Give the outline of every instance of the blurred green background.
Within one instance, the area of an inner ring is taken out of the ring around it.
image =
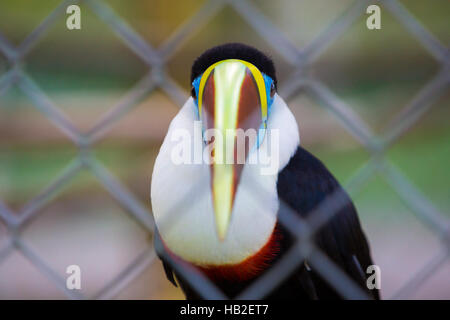
[[[61,15],[25,57],[22,67],[58,108],[64,112],[82,132],[86,132],[132,88],[149,71],[149,67],[136,55],[85,5],[81,3],[82,30],[66,29],[66,15]],[[378,134],[384,134],[390,122],[437,73],[440,66],[411,34],[381,6],[382,30],[367,30],[364,14],[316,60],[310,69],[311,75],[324,83],[356,112]],[[127,266],[151,241],[151,235],[128,215],[90,173],[83,171],[61,189],[24,231],[24,240],[64,278],[66,265],[79,264],[82,270],[82,293],[90,297]],[[18,211],[54,180],[77,154],[77,148],[32,103],[20,89],[13,87],[0,97],[0,197],[13,211]],[[382,269],[382,294],[386,299],[404,285],[443,248],[435,232],[421,221],[381,175],[374,175],[362,190],[352,195],[371,244],[375,262]],[[157,88],[142,99],[93,148],[94,155],[150,210],[149,191],[153,163],[169,124],[179,107],[166,93]],[[450,160],[450,94],[449,90],[432,105],[430,110],[387,151],[386,156],[434,205],[447,222],[450,216],[450,175],[448,167]],[[307,93],[301,92],[287,102],[299,122],[302,145],[320,158],[343,185],[369,160],[370,154],[348,132],[327,108]],[[287,85],[293,69],[231,6],[226,6],[188,37],[167,62],[165,70],[187,95],[190,89],[189,78],[191,62],[207,48],[229,41],[238,41],[253,45],[272,56],[276,65],[280,89]],[[354,2],[319,0],[289,1],[253,0],[253,4],[288,38],[299,48],[305,47]],[[129,1],[110,0],[105,2],[152,46],[158,48],[205,4],[201,0]],[[64,294],[17,251],[0,262],[0,298],[64,298]],[[32,1],[26,0],[1,0],[0,5],[0,33],[16,46],[59,4],[59,0]],[[400,2],[447,48],[450,44],[450,2],[446,0],[405,0]],[[182,298],[181,293],[167,282],[157,261],[116,297],[152,299]],[[412,293],[412,298],[450,298],[450,263],[448,259],[420,289]],[[7,230],[0,219],[0,249],[6,242]],[[0,52],[0,76],[10,68],[7,60]]]

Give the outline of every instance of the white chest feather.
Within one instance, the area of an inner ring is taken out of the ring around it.
[[[151,193],[152,209],[157,227],[166,246],[175,254],[186,260],[199,265],[216,265],[237,264],[260,250],[266,243],[271,235],[276,224],[277,214],[279,204],[276,185],[278,173],[287,163],[299,145],[298,128],[295,119],[282,99],[276,95],[268,123],[268,129],[279,129],[279,143],[277,148],[278,158],[275,174],[261,174],[261,169],[267,165],[257,163],[244,165],[239,185],[237,189],[229,228],[225,239],[221,242],[216,233],[210,183],[210,168],[208,164],[175,164],[172,160],[172,151],[179,142],[172,139],[177,129],[184,128],[194,136],[195,105],[191,97],[172,121],[154,166],[152,178]],[[260,148],[268,148],[265,138]]]

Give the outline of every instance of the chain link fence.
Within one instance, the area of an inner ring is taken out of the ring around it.
[[[15,85],[32,101],[33,105],[78,147],[78,155],[69,163],[61,174],[18,212],[14,212],[0,200],[0,218],[9,230],[7,244],[0,252],[0,264],[15,250],[19,251],[42,273],[71,299],[97,298],[106,299],[115,297],[153,263],[159,263],[151,244],[115,277],[94,295],[88,297],[66,287],[66,280],[22,240],[24,227],[34,219],[39,219],[39,212],[66,183],[71,180],[83,169],[87,169],[116,200],[151,234],[154,226],[149,206],[140,202],[91,152],[96,143],[108,134],[113,125],[130,112],[141,99],[155,90],[161,90],[181,107],[188,96],[166,72],[165,66],[178,49],[200,28],[227,5],[231,7],[292,66],[293,71],[285,86],[280,88],[280,95],[288,102],[300,94],[308,94],[327,107],[340,123],[370,154],[370,158],[364,166],[356,172],[345,187],[350,192],[360,189],[365,182],[376,173],[380,173],[410,208],[442,241],[441,251],[421,270],[390,298],[406,298],[423,283],[450,257],[450,225],[448,220],[403,174],[385,155],[390,146],[412,127],[450,87],[450,51],[414,18],[398,0],[369,1],[357,0],[311,42],[303,48],[298,48],[259,10],[257,3],[247,0],[208,0],[188,21],[184,23],[157,49],[151,46],[102,0],[63,1],[33,32],[16,48],[0,32],[0,51],[8,60],[10,67],[0,78],[0,97]],[[382,135],[375,135],[367,124],[342,100],[322,82],[304,72],[307,68],[363,15],[367,7],[374,3],[379,4],[396,18],[439,64],[439,72],[400,111]],[[84,3],[101,20],[138,56],[148,65],[148,73],[85,133],[80,132],[69,117],[57,107],[46,94],[22,68],[22,62],[59,16],[63,16],[68,5]],[[307,220],[301,219],[285,204],[279,204],[286,215],[281,216],[281,222],[298,240],[285,256],[268,272],[238,296],[243,299],[255,299],[262,298],[288,276],[304,259],[346,299],[368,299],[367,295],[311,241],[314,233],[336,213],[343,204],[341,194],[335,193],[318,206]],[[228,298],[203,275],[173,264],[173,268],[184,276],[188,282],[206,298],[213,299]]]

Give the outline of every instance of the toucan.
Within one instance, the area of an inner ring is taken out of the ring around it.
[[[378,289],[368,290],[366,269],[373,264],[368,243],[359,221],[355,207],[350,198],[323,163],[301,146],[298,126],[295,118],[284,101],[277,93],[277,80],[274,64],[271,58],[254,47],[239,43],[226,43],[207,50],[194,61],[191,70],[191,95],[171,122],[154,164],[150,194],[155,225],[154,240],[155,249],[162,262],[167,278],[176,286],[180,286],[187,299],[201,299],[205,296],[190,283],[181,268],[190,268],[200,273],[230,298],[236,297],[274,266],[294,244],[302,239],[279,220],[287,207],[291,213],[303,219],[309,219],[320,204],[333,194],[339,193],[343,200],[337,211],[315,234],[313,239],[320,250],[372,298],[379,299]],[[272,290],[261,298],[270,299],[342,299],[343,295],[305,259]],[[244,133],[243,139],[238,139],[238,133]]]

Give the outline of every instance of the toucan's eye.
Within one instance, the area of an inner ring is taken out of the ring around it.
[[[273,97],[275,93],[275,86],[274,82],[272,82],[271,87],[270,93],[270,97]]]
[[[192,86],[191,89],[191,95],[195,100],[196,98],[196,91],[194,86]]]

